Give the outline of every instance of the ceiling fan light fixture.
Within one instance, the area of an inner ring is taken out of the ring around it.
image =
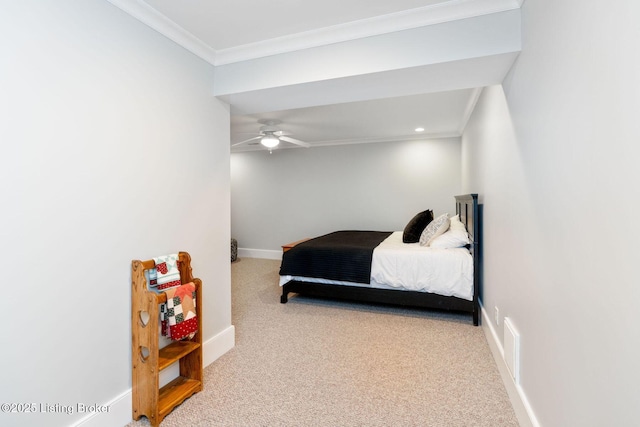
[[[261,140],[261,144],[268,148],[272,148],[277,146],[280,142],[278,138],[274,135],[272,134],[268,134],[270,135],[265,135]]]

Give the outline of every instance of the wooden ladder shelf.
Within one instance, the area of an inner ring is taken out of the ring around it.
[[[149,291],[144,272],[156,267],[154,261],[132,261],[132,412],[134,421],[145,415],[153,427],[157,427],[165,417],[178,405],[195,393],[203,389],[201,308],[202,304],[202,280],[192,277],[191,258],[187,252],[180,252],[178,266],[182,283],[194,282],[196,289],[196,313],[198,321],[198,330],[194,337],[189,340],[176,341],[159,349],[159,305],[166,302],[166,294]],[[159,377],[160,371],[179,361],[179,376],[164,386],[159,387]]]

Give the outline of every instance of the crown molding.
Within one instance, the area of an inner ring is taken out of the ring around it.
[[[346,145],[391,142],[398,142],[415,141],[436,139],[453,138],[461,137],[461,134],[454,132],[442,132],[438,133],[432,132],[434,133],[424,133],[400,136],[380,137],[374,137],[358,138],[337,140],[315,141],[312,143],[312,147]]]
[[[214,49],[156,10],[143,0],[107,0],[115,6],[172,40],[201,58],[213,65],[222,65],[337,43],[399,31],[511,10],[520,8],[524,0],[454,0],[376,17],[299,33],[215,51]]]
[[[518,9],[522,0],[452,0],[447,2],[356,21],[276,38],[216,51],[216,60],[215,65],[222,65],[331,44],[384,34],[489,14]]]
[[[439,133],[428,133],[412,135],[387,137],[371,137],[334,140],[317,141],[311,142],[311,148],[332,146],[349,145],[375,143],[418,141],[452,138],[457,138],[461,137],[461,133],[455,132],[443,132]],[[245,145],[231,148],[231,153],[236,153],[252,151],[262,151],[266,148],[258,144],[256,145]],[[276,150],[305,148],[293,145],[285,147],[278,146]]]
[[[209,63],[215,66],[216,58],[216,52],[212,48],[158,11],[142,0],[106,0],[141,22],[160,33]]]

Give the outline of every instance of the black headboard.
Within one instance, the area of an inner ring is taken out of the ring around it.
[[[474,324],[478,325],[479,309],[479,301],[481,274],[481,260],[480,237],[481,233],[480,226],[480,207],[478,203],[478,194],[469,194],[465,195],[455,196],[456,202],[456,212],[459,216],[462,223],[466,226],[471,241],[469,248],[471,254],[473,258],[474,270]]]
[[[472,242],[477,242],[479,237],[479,229],[478,194],[469,194],[465,195],[455,196],[456,202],[456,212],[459,216],[461,221],[466,227]]]

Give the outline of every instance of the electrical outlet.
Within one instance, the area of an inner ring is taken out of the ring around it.
[[[497,306],[494,307],[494,308],[494,312],[495,322],[497,326],[498,324],[499,326],[500,322],[499,310]]]

